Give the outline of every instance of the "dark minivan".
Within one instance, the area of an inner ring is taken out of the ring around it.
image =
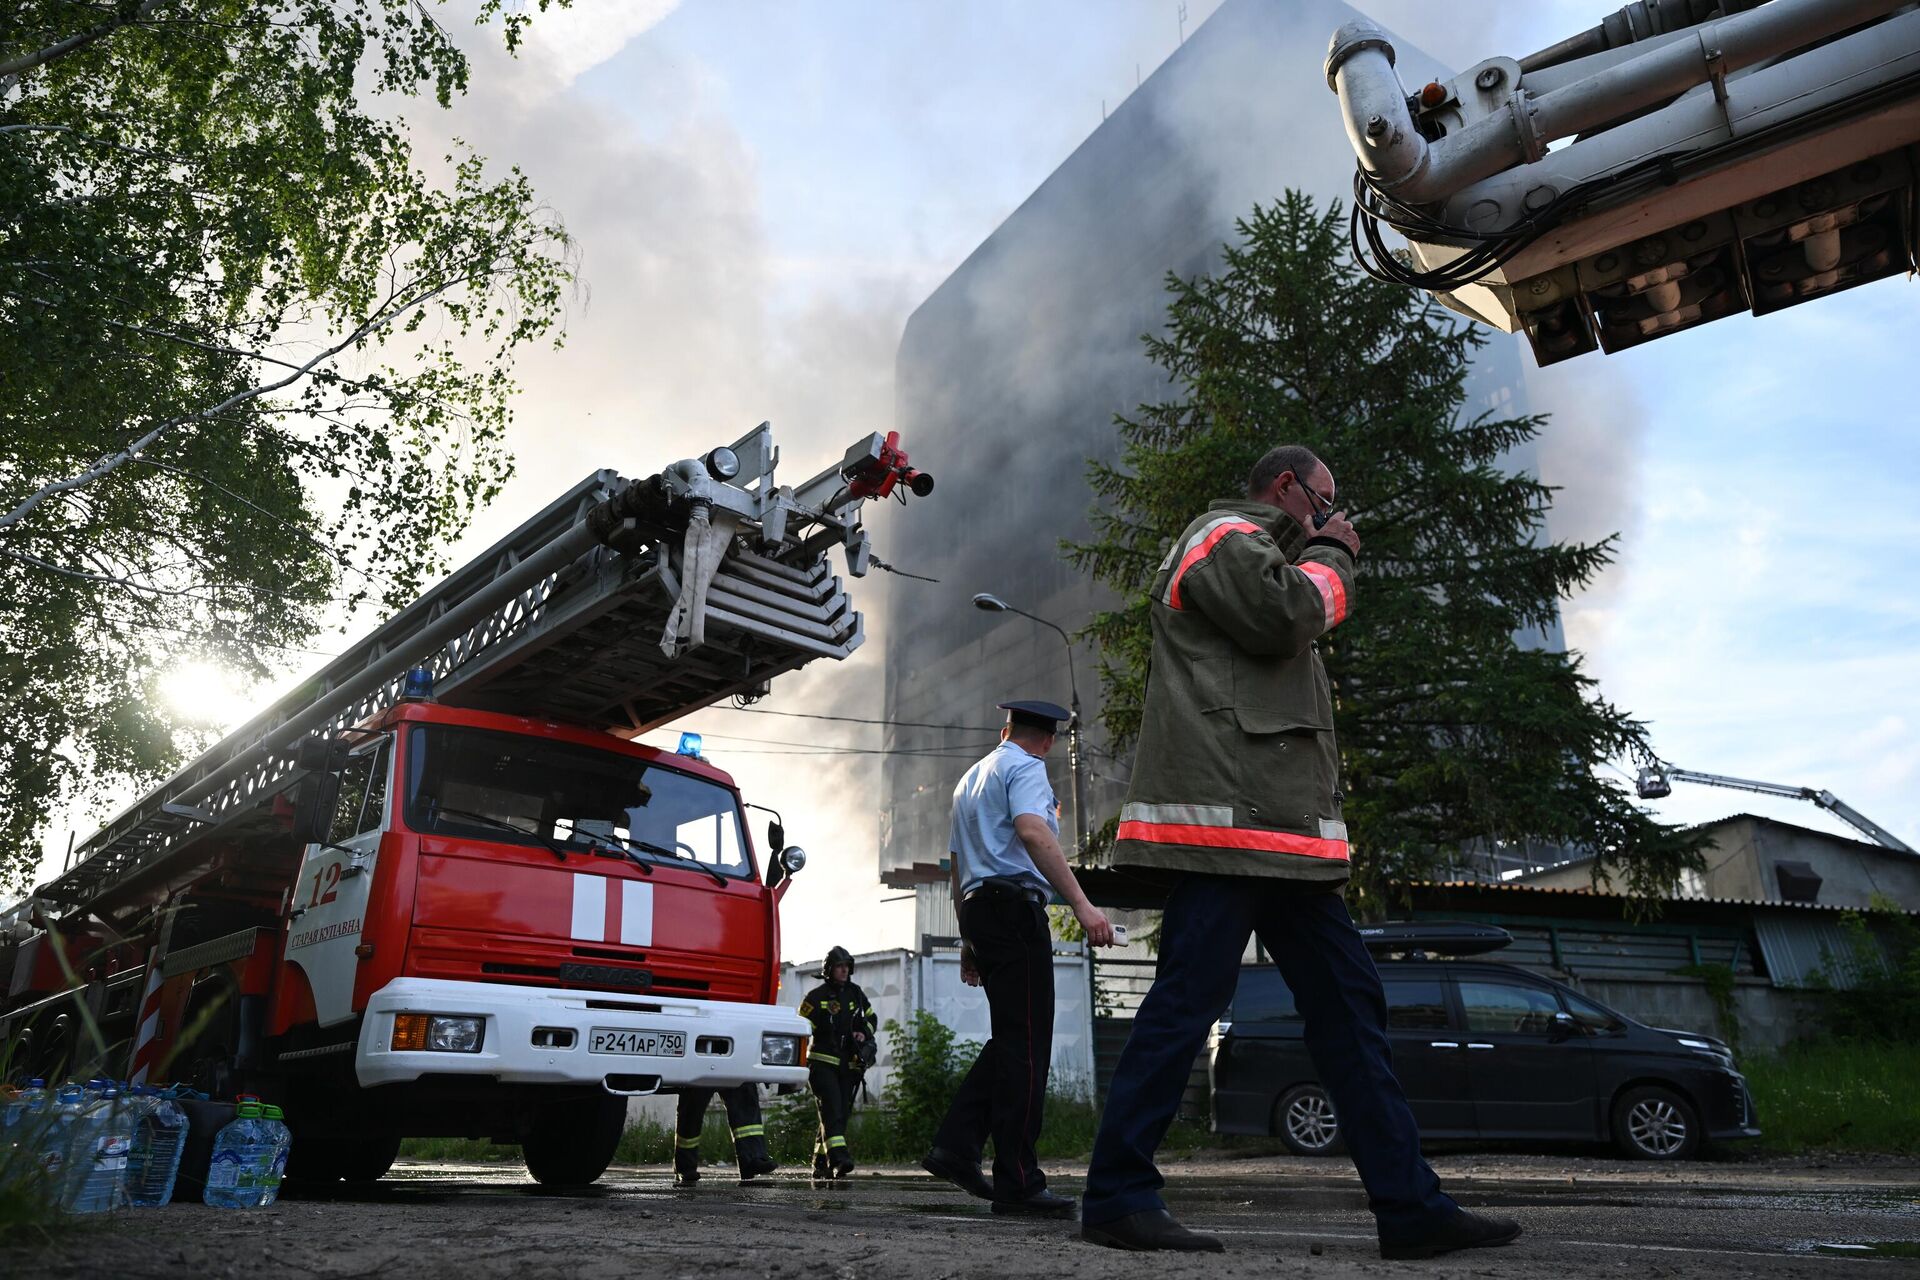
[[[1379,925],[1363,930],[1371,949],[1418,958],[1377,960],[1386,998],[1394,1068],[1425,1138],[1612,1142],[1629,1155],[1666,1161],[1694,1157],[1706,1142],[1755,1137],[1760,1133],[1748,1089],[1726,1043],[1714,1037],[1645,1026],[1557,983],[1508,964],[1459,958],[1459,953],[1489,950],[1509,940],[1504,931],[1477,925]],[[1327,1155],[1341,1150],[1337,1118],[1307,1052],[1292,994],[1271,964],[1243,967],[1234,1002],[1214,1031],[1210,1056],[1212,1126],[1216,1132],[1277,1136],[1298,1155]]]

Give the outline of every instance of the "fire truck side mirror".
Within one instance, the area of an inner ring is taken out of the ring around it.
[[[293,826],[294,837],[301,845],[327,842],[340,787],[339,775],[328,772],[308,774],[297,784]]]
[[[777,851],[786,848],[786,838],[783,824],[777,819],[769,821],[767,829],[767,849]]]
[[[307,772],[296,785],[293,824],[293,836],[300,844],[325,843],[328,839],[341,782],[335,767],[340,751],[334,743],[319,735],[311,735],[301,741],[296,749],[296,763]]]

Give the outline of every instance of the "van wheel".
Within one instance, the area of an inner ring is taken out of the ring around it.
[[[1629,1156],[1655,1160],[1682,1160],[1692,1158],[1700,1149],[1702,1138],[1700,1122],[1692,1105],[1674,1090],[1658,1086],[1641,1086],[1628,1091],[1614,1105],[1612,1124],[1616,1144]]]
[[[1292,1153],[1305,1156],[1328,1156],[1345,1150],[1330,1097],[1319,1084],[1301,1084],[1289,1089],[1275,1106],[1273,1130]]]
[[[626,1098],[609,1095],[549,1104],[539,1109],[533,1129],[522,1141],[522,1157],[531,1176],[544,1187],[563,1189],[585,1187],[598,1179],[609,1165],[624,1130],[627,1111]]]

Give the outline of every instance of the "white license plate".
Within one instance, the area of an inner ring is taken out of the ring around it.
[[[595,1028],[590,1031],[589,1053],[621,1054],[672,1057],[684,1057],[686,1045],[685,1032],[646,1030]]]

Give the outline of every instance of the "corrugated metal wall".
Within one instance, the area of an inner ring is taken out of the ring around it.
[[[1845,989],[1855,986],[1863,970],[1877,967],[1882,958],[1877,954],[1859,955],[1850,936],[1837,921],[1767,914],[1757,916],[1754,923],[1758,942],[1775,987],[1800,987],[1824,985]]]

